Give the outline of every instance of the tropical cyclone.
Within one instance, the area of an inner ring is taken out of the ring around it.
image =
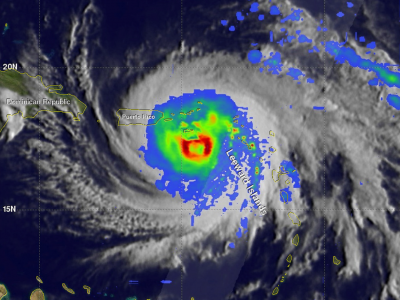
[[[238,162],[235,157],[236,156],[230,155],[229,157],[229,153],[234,149],[229,149],[231,150],[226,151],[226,153],[229,158],[232,162],[231,164],[234,165],[234,168],[238,174],[244,184],[248,184],[250,185],[246,186],[247,191],[255,202],[259,209],[261,213],[261,215],[265,215],[266,213],[266,207],[262,205],[259,199],[256,191],[254,191],[253,186],[254,186],[250,181],[245,175],[242,168],[238,163]]]

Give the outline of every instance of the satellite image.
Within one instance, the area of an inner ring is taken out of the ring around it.
[[[28,1],[14,0],[0,3],[0,127],[0,300],[81,300],[85,299],[140,300],[385,300],[400,299],[400,2],[390,0],[220,0],[129,1],[125,0]]]

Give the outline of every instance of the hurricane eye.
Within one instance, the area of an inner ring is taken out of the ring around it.
[[[202,161],[208,158],[212,152],[213,147],[213,143],[211,138],[207,136],[203,135],[199,135],[198,139],[190,140],[182,139],[181,145],[181,149],[183,156],[187,159],[194,161]]]

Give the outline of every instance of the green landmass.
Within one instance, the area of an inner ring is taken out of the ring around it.
[[[62,93],[63,85],[45,85],[41,76],[40,75],[32,76],[26,73],[21,73],[13,69],[4,71],[0,71],[0,88],[15,92],[0,98],[1,104],[10,106],[12,113],[7,113],[7,118],[0,121],[0,132],[5,128],[10,118],[19,116],[23,118],[32,118],[36,117],[38,113],[44,111],[56,113],[64,113],[71,114],[74,120],[79,121],[79,115],[83,114],[87,107],[86,105],[75,96],[70,94]],[[39,101],[39,103],[23,102],[22,101],[32,100]],[[66,101],[66,104],[52,102],[53,101]],[[51,101],[49,103],[43,103],[43,98]],[[7,97],[11,102],[7,102]],[[71,104],[67,104],[69,100]]]
[[[25,96],[29,94],[28,90],[25,84],[25,80],[24,75],[12,69],[9,70],[0,72],[0,87],[3,87],[17,93],[22,96]]]
[[[76,102],[76,104],[78,107],[79,111],[80,111],[84,112],[87,106],[82,102],[75,96],[68,94],[59,94],[55,92],[53,92],[45,91],[46,95],[51,99],[56,98],[60,98],[69,100],[72,102]],[[50,88],[49,90],[51,90]]]

